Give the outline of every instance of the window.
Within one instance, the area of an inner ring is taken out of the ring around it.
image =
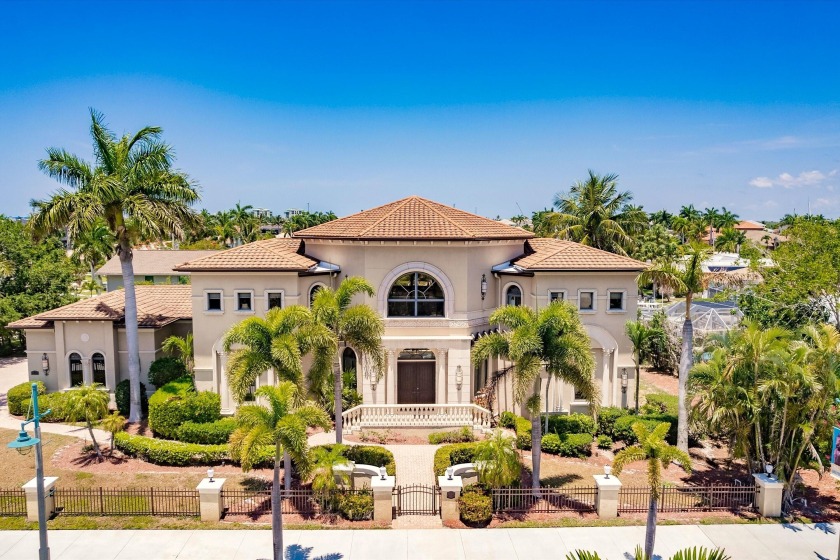
[[[253,299],[251,292],[236,292],[236,307],[237,311],[245,312],[249,312],[253,311],[252,299]]]
[[[222,311],[222,292],[208,292],[206,295],[207,299],[207,303],[206,308],[207,311]]]
[[[608,291],[608,297],[609,305],[608,310],[615,312],[621,312],[625,311],[625,304],[624,306],[625,295],[624,291]]]
[[[587,400],[585,396],[582,392],[580,392],[578,388],[574,386],[574,390],[573,399],[575,401],[585,401]]]
[[[356,354],[354,350],[350,348],[345,348],[342,354],[342,371],[345,372],[351,371],[356,371],[357,365],[357,359]]]
[[[549,292],[549,302],[560,301],[564,301],[566,298],[566,292],[562,290],[553,290]]]
[[[83,369],[81,357],[78,353],[72,353],[69,357],[70,385],[72,387],[83,385],[84,382]]]
[[[309,295],[309,303],[310,307],[311,307],[314,301],[316,295],[324,286],[321,284],[315,284],[310,288]]]
[[[582,290],[578,292],[578,305],[580,311],[595,311],[595,298],[596,294],[595,291],[589,290]]]
[[[507,305],[514,306],[522,306],[522,293],[520,288],[516,285],[511,285],[506,292],[506,296],[505,300]]]
[[[100,353],[95,353],[92,357],[93,382],[105,386],[106,385],[105,366],[105,361],[104,356]]]
[[[153,276],[148,275],[144,276],[144,282],[147,283],[154,283],[154,276]]]
[[[275,308],[282,308],[282,299],[283,295],[282,292],[267,292],[266,297],[266,306],[268,310]]]
[[[433,277],[420,272],[412,272],[400,276],[391,287],[388,294],[388,317],[441,317],[445,316],[444,308],[445,300],[443,289]]]

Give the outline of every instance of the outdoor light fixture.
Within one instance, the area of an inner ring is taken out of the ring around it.
[[[44,373],[44,375],[48,375],[49,373],[50,365],[49,361],[48,356],[45,352],[44,354],[43,352],[41,361],[42,369]]]
[[[457,365],[455,371],[455,378],[456,384],[458,389],[461,389],[463,384],[463,376],[462,365]]]
[[[765,465],[765,470],[769,478],[772,479],[774,478],[773,474],[774,467],[773,465],[769,463]]]
[[[624,367],[622,369],[620,379],[621,377],[621,389],[623,394],[626,394],[628,386],[628,378],[627,369],[628,368]]]
[[[386,480],[387,472],[385,467],[384,466],[379,468],[380,478],[380,480]]]
[[[15,449],[20,455],[27,455],[32,451],[32,447],[39,443],[40,439],[36,437],[30,437],[26,431],[24,430],[22,425],[17,439],[7,445],[8,448]]]
[[[452,467],[448,467],[446,470],[446,474],[447,480],[453,480],[453,474],[454,470]]]
[[[213,468],[209,468],[207,471],[207,475],[209,479],[209,482],[214,482],[213,478],[215,473]]]
[[[604,468],[605,478],[609,479],[612,469],[613,468],[609,465],[605,465]]]
[[[485,274],[482,274],[481,283],[480,282],[481,299],[484,300],[486,295],[488,286]]]

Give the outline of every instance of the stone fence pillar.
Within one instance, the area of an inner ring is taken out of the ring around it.
[[[38,522],[37,478],[33,478],[22,486],[25,494],[27,521]],[[55,515],[55,498],[53,493],[58,477],[44,477],[44,484],[45,506],[46,518],[49,519]]]
[[[620,489],[622,484],[616,476],[612,475],[593,475],[597,487],[596,508],[599,518],[614,518],[618,516],[618,500]]]
[[[374,503],[374,521],[382,523],[387,523],[390,527],[393,516],[393,490],[395,486],[395,476],[375,476],[371,477],[371,488],[373,493]]]
[[[459,476],[454,476],[450,479],[446,476],[438,476],[438,485],[441,490],[441,518],[443,522],[459,520],[460,516],[459,499],[463,486],[462,478]]]
[[[782,504],[784,484],[774,477],[771,477],[766,474],[753,474],[756,485],[756,492],[755,501],[758,513],[764,517],[780,517],[782,512]]]
[[[203,478],[196,488],[199,494],[200,510],[200,517],[202,521],[208,521],[217,522],[222,518],[224,507],[222,496],[222,491],[226,478]]]

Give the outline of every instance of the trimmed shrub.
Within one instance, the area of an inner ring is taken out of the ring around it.
[[[394,455],[388,450],[382,447],[362,445],[354,445],[350,446],[346,446],[342,456],[355,463],[371,465],[379,467],[385,466],[388,475],[393,476],[396,474]],[[332,450],[334,444],[327,444],[315,447],[325,448],[328,452]]]
[[[515,426],[516,415],[513,412],[505,411],[500,414],[499,420],[499,426],[504,428],[513,429]]]
[[[636,422],[642,422],[648,430],[652,430],[659,424],[663,422],[670,423],[670,428],[665,440],[672,445],[676,445],[677,433],[677,417],[670,415],[628,415],[617,420],[615,424],[615,439],[629,445],[637,444],[637,439],[632,429],[632,425]]]
[[[167,356],[154,360],[150,365],[148,375],[149,382],[157,388],[159,388],[171,382],[190,375],[183,362],[178,358]]]
[[[631,414],[630,410],[619,407],[604,407],[600,409],[598,416],[598,428],[597,433],[615,438],[615,424],[617,420]]]
[[[473,463],[478,443],[472,442],[470,443],[460,443],[444,445],[437,450],[434,457],[434,470],[435,476],[444,476],[447,467],[454,465],[465,463]]]
[[[597,438],[597,445],[599,449],[603,449],[608,450],[612,448],[614,442],[610,436],[604,435],[598,435]]]
[[[469,427],[465,426],[458,430],[429,433],[428,439],[430,444],[453,443],[462,443],[475,441],[475,437],[472,430]]]
[[[217,464],[229,459],[228,445],[204,445],[162,440],[120,432],[115,434],[114,441],[115,447],[125,453],[159,465],[183,466]]]
[[[66,409],[66,393],[52,393],[39,396],[38,400],[39,406],[39,410],[41,414],[49,410],[50,414],[42,417],[41,421],[45,423],[58,423],[66,421],[68,416]],[[20,403],[24,414],[27,420],[32,418],[32,412],[30,409],[31,398],[28,398]]]
[[[221,419],[221,408],[220,395],[207,391],[195,392],[192,377],[183,377],[165,385],[157,390],[149,400],[149,426],[157,435],[169,439],[177,439],[179,427],[185,422],[190,421],[197,423],[211,423]]]
[[[14,386],[7,391],[7,402],[9,413],[13,415],[20,416],[26,413],[31,395],[31,382],[25,382]],[[37,380],[37,394],[40,396],[46,394],[46,389],[44,383]],[[23,406],[24,401],[26,401],[26,406]],[[39,405],[41,401],[39,398]]]
[[[115,400],[117,408],[120,414],[127,417],[130,411],[130,381],[126,379],[118,383],[115,392]],[[142,415],[148,417],[149,402],[145,385],[141,381],[140,386],[140,396]]]
[[[576,413],[574,414],[552,414],[548,415],[548,433],[555,433],[559,435],[573,433],[577,434],[582,433],[587,433],[594,435],[597,430],[596,424],[593,418],[585,414]],[[546,415],[542,415],[541,420],[544,424]]]
[[[593,437],[590,433],[576,434],[567,434],[559,435],[551,433],[543,436],[541,444],[542,450],[548,453],[569,457],[585,458],[591,454],[591,446],[593,441]]]
[[[465,492],[459,499],[460,517],[461,521],[470,526],[486,526],[492,520],[492,497],[476,492]]]
[[[646,415],[653,415],[664,414],[677,415],[678,411],[678,396],[662,393],[649,394],[645,398],[646,402],[641,408],[641,412]]]
[[[523,450],[531,450],[531,433],[532,423],[528,420],[522,417],[517,416],[515,419],[516,441],[517,448]]]
[[[339,495],[337,502],[337,508],[339,513],[346,519],[351,521],[372,520],[374,508],[374,502],[372,493],[368,491],[365,492],[351,493],[344,493]]]
[[[237,426],[235,418],[229,417],[208,423],[198,423],[190,421],[184,422],[177,430],[177,440],[187,443],[208,444],[224,444],[228,442],[231,435]]]

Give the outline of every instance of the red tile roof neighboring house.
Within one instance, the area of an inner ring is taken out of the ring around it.
[[[141,328],[159,328],[181,319],[192,319],[191,285],[141,285],[136,287],[136,293],[138,312],[138,323]],[[55,321],[92,320],[110,321],[118,323],[124,322],[125,298],[125,290],[117,290],[80,301],[55,309],[10,323],[7,328],[22,329],[50,328]]]
[[[318,260],[303,254],[303,243],[300,239],[278,238],[273,238],[250,243],[175,266],[174,270],[181,272],[234,270],[241,271],[275,271],[304,272],[319,264]]]
[[[640,261],[570,241],[550,238],[536,238],[526,241],[524,254],[512,260],[510,264],[528,271],[592,271],[596,270],[611,271],[642,271],[649,265]]]
[[[294,233],[295,238],[306,239],[387,240],[507,240],[528,239],[534,237],[531,232],[445,205],[417,196],[410,196],[403,199]]]
[[[764,230],[765,228],[764,224],[754,221],[748,220],[744,220],[734,226],[734,229],[739,230]]]

